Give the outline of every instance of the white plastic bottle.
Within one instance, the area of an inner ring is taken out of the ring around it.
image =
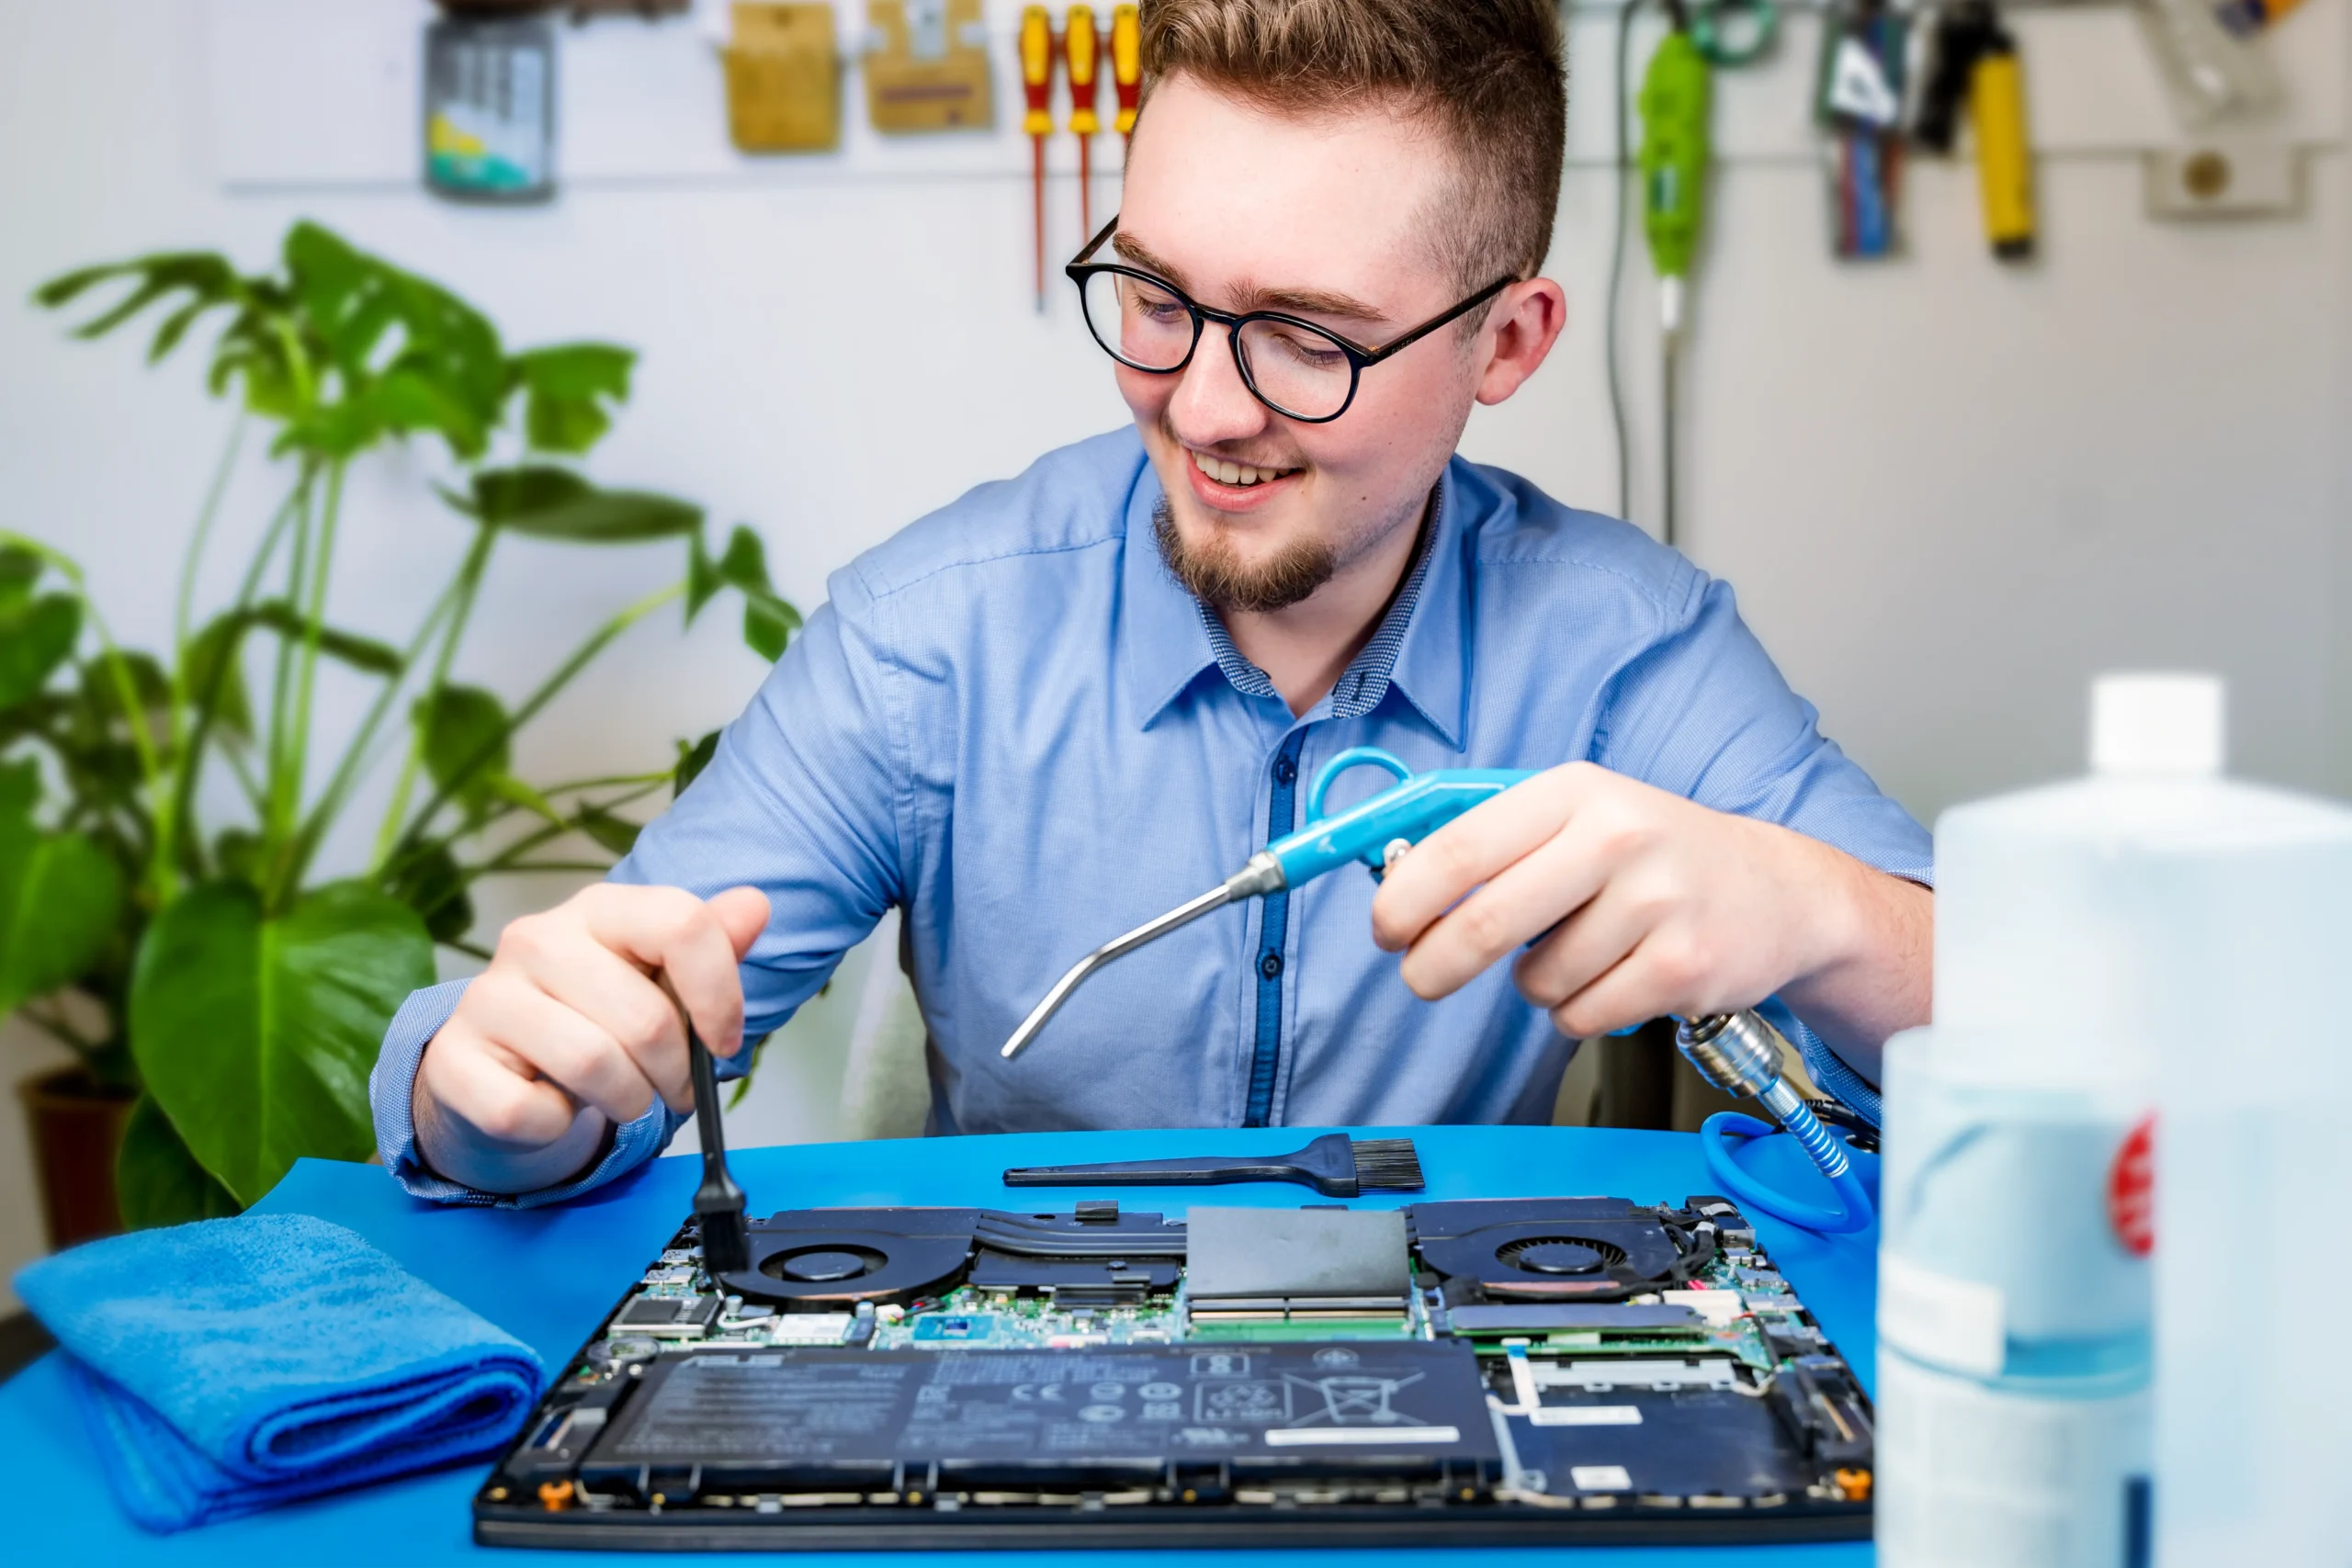
[[[2221,778],[2222,692],[2210,677],[2125,676],[2094,685],[2090,777],[1955,808],[1939,821],[1935,1024],[1888,1047],[1878,1390],[1880,1553],[1890,1567],[2133,1568],[2149,1562],[2161,1519],[2167,1564],[2290,1560],[2252,1547],[2247,1512],[2292,1506],[2217,1452],[2231,1448],[2276,1464],[2297,1440],[2330,1441],[2319,1427],[2252,1437],[2279,1406],[2222,1408],[2220,1390],[2291,1397],[2256,1367],[2311,1359],[2262,1320],[2266,1273],[2233,1257],[2261,1203],[2296,1203],[2275,1184],[2289,1167],[2248,1162],[2249,1118],[2216,1138],[2216,1106],[2275,1105],[2345,1076],[2343,1050],[2299,1082],[2288,1067],[2296,1015],[2352,982],[2343,899],[2352,894],[2352,811]],[[2206,1553],[2185,1544],[2225,1497],[2233,1533]],[[2294,1265],[2339,1268],[2306,1242]],[[2278,1474],[2319,1480],[2307,1454]]]

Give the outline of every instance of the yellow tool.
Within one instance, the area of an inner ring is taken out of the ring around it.
[[[1069,127],[1078,139],[1081,241],[1093,233],[1091,217],[1091,137],[1102,130],[1097,106],[1099,97],[1099,39],[1095,15],[1087,4],[1070,6],[1066,17],[1064,39],[1071,110]]]
[[[831,150],[838,144],[840,107],[834,10],[830,4],[736,4],[731,8],[731,40],[724,54],[730,138],[739,149],[750,152]]]
[[[1995,256],[2005,261],[2023,261],[2035,254],[2036,226],[2030,153],[2020,58],[2011,34],[1996,25],[1973,70],[1970,96],[1971,118],[1978,155],[1981,194],[1987,236]]]
[[[876,130],[888,134],[926,133],[982,128],[991,123],[993,62],[989,50],[981,0],[868,0],[867,17],[872,44],[863,62],[869,118]]]
[[[1033,142],[1033,196],[1035,239],[1035,308],[1042,313],[1046,307],[1046,148],[1054,127],[1051,107],[1052,85],[1058,51],[1049,15],[1044,5],[1031,5],[1023,7],[1019,36],[1019,51],[1026,104],[1023,129]]]
[[[1117,106],[1114,128],[1125,138],[1131,140],[1139,105],[1141,74],[1139,10],[1135,4],[1120,4],[1114,7],[1111,33],[1111,55]]]

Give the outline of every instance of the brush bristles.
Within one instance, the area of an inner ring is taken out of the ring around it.
[[[1355,1163],[1358,1183],[1361,1190],[1421,1190],[1424,1186],[1423,1174],[1414,1145],[1408,1139],[1374,1139],[1351,1142],[1351,1151]]]

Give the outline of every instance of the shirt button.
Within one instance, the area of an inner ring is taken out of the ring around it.
[[[1261,976],[1269,981],[1279,978],[1284,964],[1280,952],[1269,951],[1262,955],[1259,966]]]
[[[1295,783],[1297,776],[1296,763],[1285,753],[1276,760],[1273,769],[1273,778],[1278,784],[1287,786]]]

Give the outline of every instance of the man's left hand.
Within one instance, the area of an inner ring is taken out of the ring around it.
[[[1927,1020],[1932,896],[1813,839],[1761,820],[1719,812],[1585,761],[1549,770],[1466,813],[1418,844],[1389,871],[1373,906],[1374,935],[1383,949],[1404,950],[1402,978],[1422,998],[1441,998],[1532,940],[1513,967],[1518,988],[1571,1037],[1590,1037],[1668,1014],[1690,1017],[1736,1010],[1780,992],[1833,1043],[1872,1055],[1889,1032]]]

